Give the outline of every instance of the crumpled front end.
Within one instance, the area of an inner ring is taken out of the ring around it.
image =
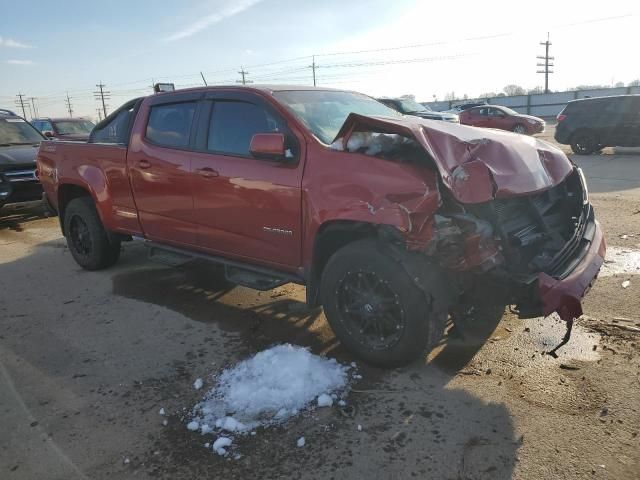
[[[476,289],[486,296],[487,289],[477,286],[491,284],[491,302],[514,305],[520,317],[525,318],[555,313],[568,322],[582,314],[581,300],[596,277],[604,258],[605,244],[601,230],[594,218],[582,172],[558,149],[534,138],[503,132],[491,131],[412,118],[396,119],[369,117],[351,114],[343,126],[332,148],[391,158],[395,149],[406,148],[408,143],[421,146],[422,165],[438,170],[440,201],[437,214],[421,221],[428,226],[421,237],[406,235],[410,248],[422,250],[447,270],[462,295],[469,299]]]

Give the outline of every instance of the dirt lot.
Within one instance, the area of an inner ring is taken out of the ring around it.
[[[640,468],[640,333],[632,330],[640,325],[640,275],[630,273],[602,276],[586,300],[586,316],[577,323],[572,340],[555,359],[543,354],[558,342],[565,330],[555,318],[521,321],[507,313],[485,346],[473,347],[448,338],[427,358],[401,370],[383,371],[358,365],[362,376],[348,397],[356,412],[351,416],[336,407],[309,412],[283,426],[238,440],[242,458],[235,460],[216,456],[201,445],[212,439],[186,430],[182,415],[202,396],[190,384],[271,345],[288,341],[348,363],[353,359],[337,344],[320,310],[306,310],[302,288],[289,285],[264,294],[217,282],[201,262],[172,267],[150,261],[142,244],[126,244],[120,264],[106,272],[85,272],[74,264],[54,218],[42,218],[29,211],[0,218],[0,479],[251,478],[336,478],[533,479],[578,478],[637,479]],[[640,251],[640,155],[605,154],[576,159],[586,170],[599,220],[604,224],[609,246]],[[162,406],[169,415],[166,427],[157,412]],[[294,446],[301,435],[307,437],[304,449]]]

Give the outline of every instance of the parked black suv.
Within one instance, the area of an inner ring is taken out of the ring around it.
[[[40,143],[44,138],[30,123],[8,110],[0,109],[0,208],[6,204],[18,203],[41,200],[43,195],[42,187],[36,176],[36,157]]]
[[[575,154],[590,154],[607,146],[618,146],[633,147],[640,146],[640,95],[621,95],[617,96],[590,98],[572,101],[558,114],[555,138],[558,143],[570,145]]]

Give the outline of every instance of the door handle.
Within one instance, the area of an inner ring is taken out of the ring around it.
[[[141,160],[137,162],[138,167],[142,169],[147,169],[151,167],[151,163],[149,161],[145,160]]]
[[[201,176],[205,178],[211,178],[219,176],[219,173],[213,169],[209,167],[203,167],[205,168],[196,169],[196,172]]]

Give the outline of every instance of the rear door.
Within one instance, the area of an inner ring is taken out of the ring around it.
[[[199,152],[194,154],[192,162],[194,213],[198,228],[197,242],[200,247],[213,253],[240,258],[275,267],[298,267],[301,262],[301,187],[304,153],[304,142],[292,132],[281,115],[266,101],[256,94],[245,92],[210,92],[200,122],[197,144]],[[285,132],[289,154],[285,162],[253,158],[249,151],[251,139],[255,133]]]
[[[147,238],[182,245],[192,246],[196,244],[196,228],[193,222],[193,203],[191,179],[191,156],[195,118],[200,94],[191,94],[160,96],[150,99],[148,108],[142,108],[138,115],[127,159],[132,187],[141,224]]]

